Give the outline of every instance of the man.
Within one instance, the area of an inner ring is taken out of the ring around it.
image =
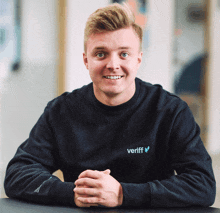
[[[195,205],[206,206],[213,205],[216,187],[210,157],[204,147],[199,135],[199,127],[195,122],[187,104],[174,95],[163,90],[161,86],[148,84],[135,77],[142,59],[141,45],[142,41],[142,30],[135,22],[134,17],[128,7],[114,4],[107,7],[99,9],[90,16],[87,22],[85,30],[85,50],[83,56],[84,62],[92,79],[92,83],[70,93],[66,93],[48,103],[44,112],[32,130],[29,137],[18,149],[14,157],[8,164],[5,180],[5,192],[10,197],[14,197],[40,203],[57,203],[65,205],[75,205],[79,207],[101,206],[110,207],[182,207]],[[61,169],[64,175],[64,183],[51,174],[58,169]]]

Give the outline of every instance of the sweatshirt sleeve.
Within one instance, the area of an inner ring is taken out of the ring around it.
[[[17,198],[33,202],[45,204],[53,204],[70,205],[74,205],[74,195],[73,193],[74,183],[68,182],[63,182],[57,177],[51,174],[58,169],[58,161],[56,160],[58,153],[56,150],[56,138],[51,127],[49,119],[49,107],[47,107],[42,115],[36,124],[33,128],[28,139],[24,143],[19,146],[15,155],[9,163],[7,167],[4,185],[6,194],[8,197]]]
[[[155,180],[150,182],[138,184],[130,183],[121,183],[123,190],[123,194],[124,198],[122,206],[166,207],[176,207],[199,206],[210,206],[214,203],[216,192],[216,184],[212,167],[212,161],[200,138],[200,130],[194,119],[190,110],[187,105],[176,117],[172,125],[167,153],[167,159],[171,169],[176,172],[176,175],[170,176],[169,178],[161,180]]]

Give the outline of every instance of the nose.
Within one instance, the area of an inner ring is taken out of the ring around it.
[[[114,55],[109,56],[109,59],[106,66],[108,69],[113,70],[119,69],[119,65],[120,67],[119,62],[120,60],[116,54],[112,54]]]

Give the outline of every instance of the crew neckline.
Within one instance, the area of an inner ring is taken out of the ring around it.
[[[91,83],[91,90],[90,90],[92,94],[91,95],[93,104],[97,107],[110,112],[117,112],[125,109],[129,107],[130,106],[134,105],[137,101],[140,91],[140,83],[136,77],[135,79],[135,84],[136,88],[135,93],[132,97],[131,99],[130,99],[126,102],[116,106],[109,106],[102,103],[96,98],[94,92],[93,87],[93,83]]]

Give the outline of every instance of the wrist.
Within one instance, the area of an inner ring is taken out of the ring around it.
[[[118,202],[118,206],[121,206],[123,202],[123,189],[121,184],[120,183],[119,189],[119,193]]]

